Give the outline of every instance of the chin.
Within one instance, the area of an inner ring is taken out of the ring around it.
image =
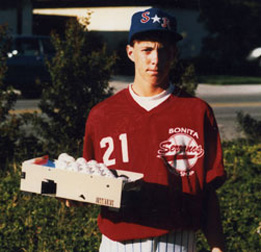
[[[164,77],[157,75],[152,75],[154,76],[150,76],[149,80],[151,84],[156,85],[161,85],[161,84],[166,82],[167,81],[168,83],[168,80]]]

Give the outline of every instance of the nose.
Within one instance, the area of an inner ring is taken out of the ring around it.
[[[151,55],[151,61],[152,65],[156,65],[157,66],[159,62],[159,54],[158,50],[153,50],[152,54]]]

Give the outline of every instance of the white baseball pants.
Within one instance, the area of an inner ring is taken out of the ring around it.
[[[184,231],[174,231],[162,236],[146,239],[137,239],[124,242],[117,242],[110,239],[103,234],[102,239],[99,252],[196,252],[196,248],[195,233],[194,231],[188,231],[182,230]]]

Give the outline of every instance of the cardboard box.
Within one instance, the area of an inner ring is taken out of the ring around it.
[[[114,171],[119,175],[117,176],[124,175],[130,178],[132,182],[126,182],[119,178],[110,178],[97,175],[91,175],[83,173],[63,170],[34,163],[35,159],[31,159],[23,162],[22,167],[22,172],[20,188],[21,191],[45,195],[60,198],[85,202],[117,208],[121,208],[122,192],[124,190],[131,190],[136,189],[142,180],[144,174],[118,170]]]

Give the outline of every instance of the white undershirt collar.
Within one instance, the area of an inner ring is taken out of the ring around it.
[[[133,99],[142,107],[148,111],[149,111],[156,107],[160,104],[164,102],[171,94],[174,90],[175,87],[171,84],[170,84],[168,89],[154,96],[146,97],[136,95],[132,89],[132,84],[130,84],[129,87],[129,91]]]

